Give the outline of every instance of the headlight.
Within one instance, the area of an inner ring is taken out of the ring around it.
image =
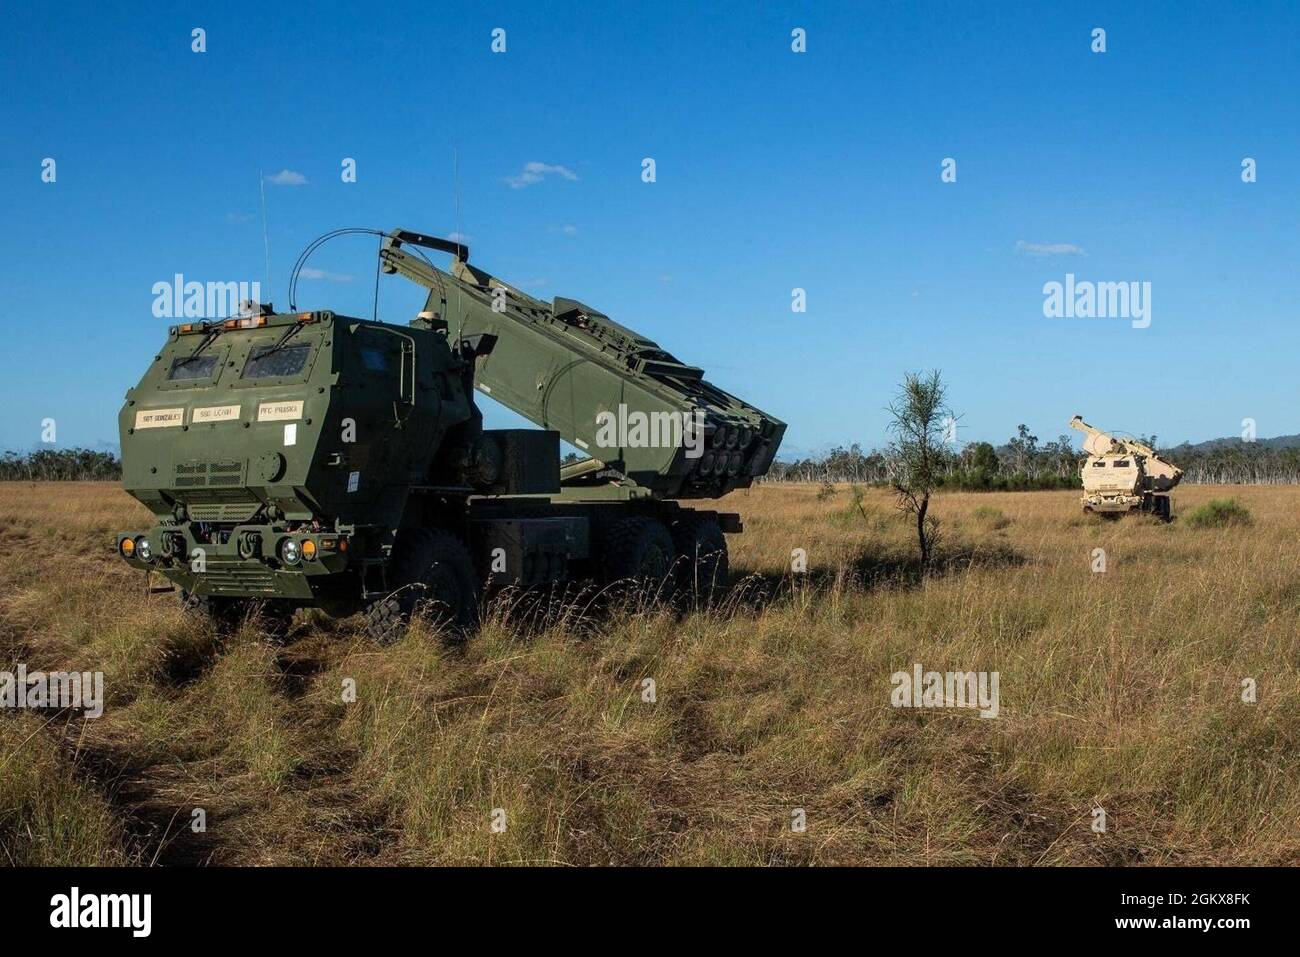
[[[121,555],[128,558],[133,556],[135,549],[135,543],[133,539],[129,537],[124,537],[119,544],[119,547]]]
[[[281,557],[286,564],[293,565],[299,563],[301,556],[301,550],[298,542],[292,539],[285,539],[281,545],[280,550]]]
[[[140,536],[135,541],[135,547],[134,549],[136,557],[142,561],[149,562],[152,558],[152,550],[148,539],[144,536]]]

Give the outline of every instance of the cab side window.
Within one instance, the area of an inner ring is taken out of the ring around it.
[[[368,393],[385,398],[397,398],[400,390],[400,356],[398,352],[399,338],[382,330],[371,328],[363,328],[358,331],[354,353],[355,367],[367,387]]]
[[[388,355],[378,346],[372,344],[363,347],[360,352],[362,366],[367,372],[382,375],[390,371],[390,364]]]

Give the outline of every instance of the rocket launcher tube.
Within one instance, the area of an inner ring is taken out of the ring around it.
[[[1069,423],[1071,427],[1082,432],[1087,436],[1083,444],[1084,450],[1091,455],[1105,455],[1115,443],[1110,436],[1091,426],[1083,420],[1081,416],[1075,414]]]
[[[540,426],[558,431],[564,439],[661,498],[711,498],[748,485],[769,470],[786,425],[704,380],[703,370],[680,361],[651,341],[577,300],[556,297],[550,304],[528,295],[470,264],[455,251],[450,274],[401,249],[406,236],[419,235],[430,248],[456,247],[469,255],[462,245],[415,234],[395,230],[379,251],[384,272],[400,274],[431,291],[424,309],[447,323],[453,340],[484,333],[497,336],[494,350],[476,361],[475,382],[480,390]]]

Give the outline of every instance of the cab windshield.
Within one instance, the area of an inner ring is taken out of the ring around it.
[[[211,377],[217,360],[216,354],[177,358],[172,363],[168,378],[173,381],[178,380],[207,379]]]
[[[273,345],[260,347],[253,350],[246,364],[241,377],[247,379],[293,376],[300,375],[306,364],[311,348],[310,344],[277,347]]]

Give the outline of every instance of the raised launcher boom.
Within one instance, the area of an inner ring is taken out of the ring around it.
[[[379,253],[383,272],[401,275],[430,290],[419,324],[447,331],[453,342],[478,340],[474,382],[481,391],[545,429],[551,429],[592,457],[563,470],[564,486],[591,494],[616,491],[676,499],[714,498],[750,484],[769,470],[787,425],[705,381],[703,370],[683,363],[654,343],[577,300],[557,297],[547,304],[471,265],[466,245],[404,230],[388,233]],[[432,266],[424,256],[403,250],[405,244],[451,253],[453,261],[450,273]],[[611,485],[610,471],[626,478]]]
[[[1085,433],[1084,449],[1092,456],[1097,457],[1108,455],[1133,455],[1141,458],[1142,470],[1149,481],[1150,491],[1171,491],[1180,481],[1184,471],[1160,457],[1153,448],[1130,437],[1115,438],[1089,425],[1079,416],[1075,414],[1070,423],[1072,427]]]

